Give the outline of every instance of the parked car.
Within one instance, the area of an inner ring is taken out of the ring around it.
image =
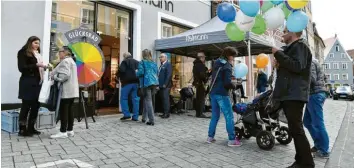
[[[335,91],[333,96],[333,100],[344,99],[348,99],[352,101],[354,100],[353,90],[352,90],[350,86],[339,86]]]

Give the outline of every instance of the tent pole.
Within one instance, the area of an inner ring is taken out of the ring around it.
[[[249,63],[249,92],[250,90],[249,96],[253,96],[254,93],[252,83],[253,85],[252,79],[252,75],[253,65],[251,53],[251,44],[250,40],[248,40],[248,44],[247,45],[248,49]]]

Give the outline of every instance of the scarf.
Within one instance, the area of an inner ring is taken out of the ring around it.
[[[34,54],[36,58],[38,63],[43,63],[43,60],[39,52],[38,54],[38,51],[34,51]],[[38,67],[40,76],[40,84],[42,84],[43,80],[44,68],[40,67]]]

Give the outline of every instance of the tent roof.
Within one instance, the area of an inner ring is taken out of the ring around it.
[[[246,32],[246,37],[244,41],[236,42],[229,40],[225,32],[225,28],[227,24],[219,19],[218,17],[214,17],[214,18],[199,26],[195,28],[180,34],[167,38],[155,40],[155,50],[166,52],[173,53],[186,56],[190,56],[195,57],[197,52],[203,49],[208,57],[217,57],[221,54],[223,47],[231,46],[237,48],[241,56],[248,56],[247,47],[247,41],[250,40],[251,44],[251,55],[257,55],[261,53],[271,53],[272,42],[275,42],[276,46],[281,47],[283,44],[279,41],[272,38],[269,34],[274,31],[268,31],[262,35],[257,35],[250,32]]]

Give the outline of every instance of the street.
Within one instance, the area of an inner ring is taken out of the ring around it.
[[[106,116],[96,117],[96,124],[89,119],[89,129],[85,129],[84,121],[79,123],[75,122],[74,130],[75,136],[71,138],[54,140],[49,138],[50,135],[57,132],[59,127],[51,130],[43,130],[42,135],[29,138],[23,138],[3,132],[1,140],[2,154],[1,153],[2,168],[10,168],[49,167],[98,167],[102,168],[117,167],[124,168],[128,167],[141,168],[158,168],[162,167],[171,168],[179,167],[188,168],[193,167],[214,168],[218,167],[227,168],[284,168],[294,162],[294,158],[295,152],[293,142],[286,146],[276,143],[275,147],[270,151],[261,150],[257,145],[254,137],[248,140],[242,140],[243,146],[232,148],[227,146],[227,136],[224,119],[221,117],[218,125],[216,137],[216,143],[207,145],[206,140],[209,123],[209,119],[198,119],[185,114],[181,115],[172,115],[169,119],[165,120],[156,117],[156,126],[148,126],[139,122],[127,121],[123,122],[119,120],[122,115]],[[346,101],[335,101],[328,99],[324,105],[325,121],[330,139],[330,149],[333,147],[345,115],[347,110],[352,111],[352,102]],[[321,168],[325,166],[327,159],[315,158],[316,168]],[[312,144],[311,138],[308,134],[308,138]],[[342,158],[346,158],[344,152]],[[340,167],[347,168],[349,165]]]

